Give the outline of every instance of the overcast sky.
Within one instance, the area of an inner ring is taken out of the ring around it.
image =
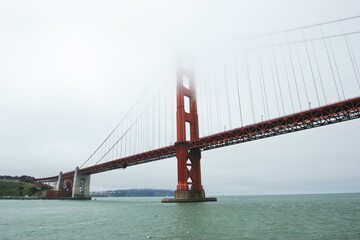
[[[214,42],[287,29],[359,15],[360,4],[358,0],[301,0],[201,1],[70,1],[1,0],[0,8],[0,175],[29,175],[37,177],[53,176],[62,171],[69,171],[82,164],[113,128],[129,109],[129,103],[134,103],[149,82],[156,82],[160,79],[175,79],[175,72],[177,53],[191,46],[204,42]],[[360,192],[360,152],[357,147],[360,141],[360,119],[338,124],[205,152],[202,157],[202,180],[207,195],[348,192]],[[156,188],[175,189],[177,182],[176,159],[169,159],[95,175],[91,178],[91,190],[99,190],[133,188]]]

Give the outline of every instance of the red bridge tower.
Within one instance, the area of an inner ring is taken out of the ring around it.
[[[195,148],[191,149],[188,147],[188,143],[199,139],[199,129],[197,107],[197,103],[195,87],[194,77],[191,71],[185,71],[184,69],[178,68],[177,77],[177,111],[176,116],[177,132],[176,153],[178,172],[178,184],[176,190],[174,199],[169,198],[163,199],[163,202],[187,202],[210,201],[216,201],[216,198],[206,198],[204,190],[201,181],[201,168],[200,164],[201,156],[201,152],[200,148]]]

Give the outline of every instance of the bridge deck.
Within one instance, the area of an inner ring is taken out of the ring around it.
[[[188,143],[190,148],[201,148],[203,151],[260,139],[289,133],[327,125],[360,118],[360,96],[340,102],[316,108],[286,116],[239,128],[200,138],[199,140]],[[166,147],[126,157],[80,169],[80,174],[93,174],[130,166],[168,158],[175,157],[176,153],[176,145],[172,145]],[[47,182],[56,181],[59,176],[35,179],[38,181],[43,181]],[[63,173],[62,178],[69,178],[74,176],[74,171]]]

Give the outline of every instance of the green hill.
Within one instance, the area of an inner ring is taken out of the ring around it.
[[[31,183],[25,182],[18,180],[6,180],[0,179],[0,198],[9,197],[23,197],[28,196],[30,197],[37,193],[41,191],[50,189],[50,187],[48,186],[37,183]]]

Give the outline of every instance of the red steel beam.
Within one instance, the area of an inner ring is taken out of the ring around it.
[[[199,148],[202,150],[207,150],[241,143],[298,131],[327,125],[355,119],[360,118],[360,96],[340,102],[294,114],[235,129],[204,137],[198,140],[187,143],[189,149],[194,149]],[[170,146],[122,158],[85,168],[80,169],[80,174],[94,174],[120,168],[124,168],[135,165],[168,158],[176,156],[176,144]],[[50,182],[57,181],[58,176],[51,176],[53,177],[39,178],[36,181]],[[63,179],[74,177],[74,171],[61,174]]]
[[[113,169],[124,168],[135,165],[163,159],[168,158],[175,157],[176,149],[177,148],[173,145],[166,147],[146,152],[137,154],[130,156],[111,161],[85,168],[80,169],[80,174],[91,174],[98,173],[111,170]]]
[[[350,99],[340,102],[294,114],[243,127],[200,138],[198,141],[189,142],[189,148],[199,148],[203,150],[207,150],[241,143],[274,136],[327,125],[354,119],[360,118],[360,97]]]

